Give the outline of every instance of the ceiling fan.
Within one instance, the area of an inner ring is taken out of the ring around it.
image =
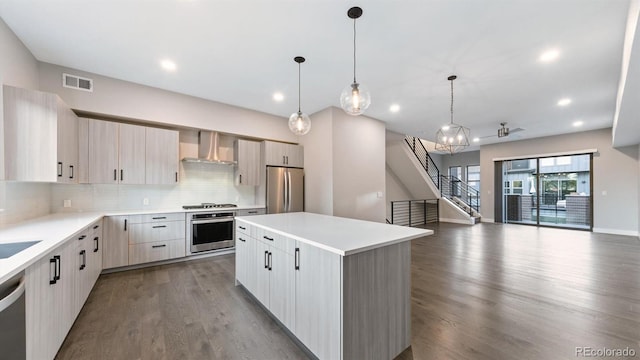
[[[480,137],[480,139],[488,138],[497,136],[498,138],[507,137],[510,135],[510,134],[526,130],[523,128],[517,127],[517,128],[510,130],[509,128],[505,127],[507,123],[507,122],[500,122],[501,128],[498,129],[497,134],[498,135],[491,135]]]

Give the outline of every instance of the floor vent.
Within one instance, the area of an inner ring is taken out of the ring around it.
[[[63,87],[65,87],[84,91],[93,92],[93,80],[91,79],[78,76],[69,74],[63,73]]]

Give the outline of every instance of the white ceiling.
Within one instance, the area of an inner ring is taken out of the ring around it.
[[[620,77],[624,36],[629,8],[629,0],[470,0],[428,1],[384,0],[355,3],[337,0],[235,1],[172,0],[0,0],[0,16],[25,44],[38,60],[287,117],[297,109],[297,67],[292,58],[300,54],[308,59],[302,66],[302,110],[310,115],[329,106],[339,106],[339,94],[352,81],[352,21],[345,16],[349,6],[360,5],[365,12],[357,22],[358,40],[358,81],[370,88],[373,103],[365,114],[385,122],[388,129],[432,140],[438,128],[449,121],[450,90],[447,75],[456,74],[454,111],[455,121],[471,128],[472,138],[496,134],[500,122],[508,122],[508,127],[527,129],[500,141],[529,138],[612,126]],[[554,48],[560,51],[559,59],[551,63],[541,63],[538,58],[542,52]],[[162,58],[173,59],[179,68],[170,74],[157,65]],[[556,106],[557,100],[570,97],[573,103],[566,107]],[[271,99],[276,90],[286,95],[280,104]],[[398,113],[391,113],[388,108],[395,102],[402,108]],[[578,129],[571,125],[581,119],[585,124]],[[483,144],[499,141],[493,137],[481,140]]]

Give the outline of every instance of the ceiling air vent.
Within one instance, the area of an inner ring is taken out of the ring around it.
[[[63,87],[65,87],[79,90],[93,92],[93,80],[88,78],[84,78],[79,76],[63,73]]]

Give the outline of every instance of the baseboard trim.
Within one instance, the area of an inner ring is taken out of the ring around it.
[[[640,236],[638,231],[626,230],[613,229],[603,228],[595,228],[594,226],[593,231],[595,233],[600,233],[616,235],[632,236],[636,237]]]
[[[440,218],[439,221],[442,222],[453,223],[469,225],[474,225],[473,220],[474,219],[456,219],[444,218]]]
[[[481,220],[481,222],[492,223],[496,222],[495,221],[495,219],[491,218],[486,218],[482,217]]]

